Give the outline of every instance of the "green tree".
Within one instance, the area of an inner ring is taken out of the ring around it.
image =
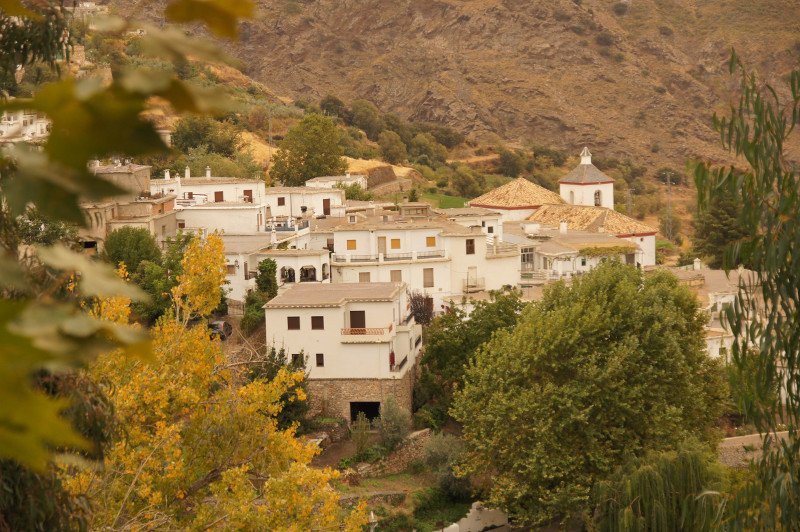
[[[414,389],[414,401],[417,408],[424,407],[423,412],[416,417],[422,422],[437,427],[444,422],[451,400],[454,389],[461,385],[467,365],[481,345],[490,340],[495,331],[505,330],[514,326],[524,306],[518,291],[511,290],[491,293],[491,300],[476,302],[472,313],[468,315],[461,309],[457,307],[437,316],[426,331],[426,347],[421,360],[421,376]]]
[[[352,119],[350,111],[342,100],[332,95],[326,95],[320,102],[319,106],[321,111],[326,115],[339,118],[343,120],[348,124]]]
[[[413,138],[409,147],[409,153],[413,160],[418,163],[427,165],[435,168],[444,164],[447,158],[447,148],[441,144],[429,133],[417,133]]]
[[[172,307],[171,291],[177,284],[177,277],[183,272],[182,263],[184,252],[192,237],[190,233],[180,233],[173,238],[168,238],[165,252],[159,262],[145,260],[140,263],[136,271],[131,274],[131,280],[139,286],[149,297],[145,300],[131,303],[131,308],[138,318],[149,324],[153,324],[158,318],[166,313]]]
[[[518,524],[536,525],[579,515],[590,507],[590,494],[597,481],[607,480],[616,467],[651,450],[670,450],[689,437],[710,440],[726,394],[723,372],[718,362],[707,357],[704,330],[706,320],[693,293],[668,272],[645,274],[635,268],[609,261],[567,285],[559,283],[546,289],[542,299],[527,307],[515,328],[499,332],[479,350],[467,369],[463,386],[455,393],[451,414],[462,423],[468,452],[461,466],[465,473],[491,474],[494,478],[489,500],[506,510]]]
[[[352,102],[351,106],[352,120],[352,124],[364,131],[368,138],[373,141],[377,141],[381,132],[385,129],[386,125],[382,118],[379,110],[373,103],[363,99],[359,99]]]
[[[502,147],[499,152],[499,156],[497,164],[497,171],[503,175],[510,177],[518,177],[524,168],[524,159],[519,153]]]
[[[125,264],[129,271],[136,271],[142,261],[147,261],[159,263],[161,259],[161,252],[155,239],[146,228],[138,228],[125,226],[115,230],[108,235],[105,245],[104,253],[106,257],[115,267],[121,263]]]
[[[484,184],[484,177],[464,164],[457,166],[450,179],[450,183],[454,192],[460,196],[467,197],[475,197],[479,195],[483,192]]]
[[[347,165],[342,156],[338,132],[331,119],[317,114],[307,114],[299,124],[289,130],[284,139],[280,144],[280,151],[273,156],[273,165],[270,171],[271,178],[289,186],[296,186],[303,185],[308,179],[326,175],[340,175],[346,171]]]
[[[393,396],[389,396],[386,401],[382,404],[381,409],[380,418],[376,421],[378,429],[381,444],[387,452],[393,451],[405,438],[410,433],[411,427],[411,416],[409,411],[399,406]]]
[[[270,258],[263,259],[265,260],[260,261],[257,268],[258,272],[255,280],[257,289],[265,294],[268,301],[274,298],[277,294],[278,287],[277,282],[277,266],[276,261]]]
[[[208,153],[218,154],[229,158],[235,155],[240,146],[239,133],[231,123],[221,123],[207,116],[201,115],[188,115],[179,120],[172,135],[172,144],[179,151],[187,153],[193,148],[205,147]]]
[[[378,138],[378,143],[381,149],[382,156],[385,161],[394,164],[404,162],[408,156],[405,143],[404,144],[400,135],[393,131],[386,130],[386,131],[381,132]]]
[[[740,398],[740,408],[762,436],[762,454],[755,462],[753,479],[744,485],[727,505],[732,514],[731,528],[735,530],[792,530],[800,524],[800,470],[797,466],[800,445],[800,342],[798,318],[800,275],[800,197],[797,192],[800,170],[784,150],[796,140],[800,116],[800,67],[786,75],[788,86],[785,90],[766,85],[753,74],[747,72],[736,55],[732,54],[730,68],[741,75],[738,106],[732,107],[728,117],[714,116],[713,125],[724,147],[746,164],[746,168],[718,167],[703,164],[695,166],[695,179],[698,190],[698,207],[701,215],[713,212],[715,199],[721,196],[740,207],[736,216],[737,237],[729,239],[722,256],[722,266],[727,270],[743,263],[758,273],[740,283],[739,297],[724,315],[735,337],[732,352],[732,361],[739,375],[747,375],[746,384],[735,392]],[[778,439],[775,434],[789,427],[785,439]],[[777,387],[781,393],[771,393]]]
[[[679,243],[681,239],[680,233],[681,229],[681,222],[680,218],[676,216],[675,212],[667,212],[666,210],[661,213],[659,220],[659,229],[660,233],[673,242]]]
[[[265,316],[263,307],[269,300],[263,291],[255,290],[250,290],[246,295],[244,303],[243,316],[240,325],[241,330],[244,335],[249,336],[265,323]]]
[[[346,199],[351,200],[368,201],[374,199],[374,194],[370,191],[362,187],[357,183],[353,183],[349,185],[342,183],[337,183],[335,187],[338,189],[344,190]]]
[[[710,200],[707,207],[697,213],[695,220],[695,230],[693,244],[693,250],[695,254],[703,258],[709,267],[717,269],[723,267],[725,250],[748,237],[744,226],[740,220],[741,205],[733,194],[720,189]]]
[[[383,118],[385,123],[386,130],[394,132],[399,136],[406,147],[409,145],[414,135],[412,127],[407,121],[392,113],[386,113]]]
[[[651,452],[620,467],[606,480],[598,482],[593,493],[594,508],[593,519],[597,530],[602,532],[635,531],[704,531],[719,530],[721,513],[719,509],[720,493],[727,485],[725,470],[708,447],[694,442],[686,442],[674,451]]]

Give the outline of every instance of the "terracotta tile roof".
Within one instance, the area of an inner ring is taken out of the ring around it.
[[[559,183],[588,184],[613,183],[614,181],[612,178],[605,174],[592,164],[588,163],[589,164],[580,164],[559,180]]]
[[[563,199],[557,194],[531,182],[524,178],[518,178],[468,202],[471,207],[480,207],[510,209],[518,208],[535,208],[543,205],[564,203]]]
[[[544,205],[528,218],[529,221],[557,227],[562,222],[567,222],[569,229],[597,232],[601,229],[605,232],[619,236],[650,234],[655,234],[657,230],[647,225],[614,210],[602,207],[570,205]]]

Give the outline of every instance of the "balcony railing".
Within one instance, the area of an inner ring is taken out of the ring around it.
[[[350,262],[367,262],[378,261],[378,255],[365,254],[367,255],[350,255]]]
[[[399,363],[392,365],[390,365],[390,371],[393,372],[399,372],[403,369],[407,362],[408,357],[406,355]]]
[[[445,257],[445,250],[433,250],[431,251],[423,251],[417,252],[417,258],[419,259],[434,258]]]
[[[383,335],[387,329],[384,328],[341,328],[341,335]]]
[[[412,253],[408,252],[409,253],[388,253],[384,255],[384,261],[388,261],[410,260],[414,257]]]
[[[485,282],[484,278],[472,278],[468,279],[463,279],[463,291],[468,293],[469,292],[474,292],[484,290],[485,286]]]

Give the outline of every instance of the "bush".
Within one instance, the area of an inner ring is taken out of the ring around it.
[[[620,16],[622,16],[626,14],[628,10],[629,6],[628,6],[627,2],[621,2],[623,1],[615,3],[612,9],[615,15]]]
[[[437,433],[432,435],[425,448],[425,464],[429,470],[435,473],[440,490],[452,500],[457,501],[470,500],[471,488],[469,479],[456,477],[453,470],[463,450],[464,445],[462,440],[456,437],[442,433]]]
[[[667,26],[660,26],[658,29],[660,34],[663,36],[667,37],[672,36],[673,32],[672,28],[671,28]]]
[[[161,258],[161,252],[155,239],[146,228],[137,228],[125,226],[111,232],[106,240],[104,253],[108,261],[116,266],[123,261],[129,272],[135,272],[141,262],[146,261],[160,264]]]
[[[599,34],[595,37],[595,41],[598,45],[603,46],[611,46],[614,42],[613,36],[609,33],[604,31]]]
[[[269,300],[264,293],[256,290],[251,290],[246,296],[244,304],[244,314],[240,324],[240,328],[243,334],[247,336],[253,333],[265,321],[263,306]]]
[[[378,143],[381,149],[381,153],[384,160],[389,163],[394,164],[400,163],[406,160],[408,156],[406,146],[399,134],[393,131],[386,130],[380,133],[378,139]]]
[[[411,417],[409,412],[399,406],[393,397],[389,397],[382,406],[381,415],[377,422],[381,445],[389,452],[393,451],[404,439],[409,433],[411,429]]]
[[[369,432],[371,428],[370,422],[362,411],[358,413],[356,420],[350,425],[350,437],[356,448],[355,455],[360,455],[365,452],[369,444]]]

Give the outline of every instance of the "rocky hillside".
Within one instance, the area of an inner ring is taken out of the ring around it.
[[[736,83],[729,77],[726,63],[733,45],[745,61],[774,82],[779,81],[800,59],[800,2],[785,0],[551,0],[261,0],[259,19],[244,24],[242,41],[231,49],[247,74],[271,87],[278,94],[312,102],[329,93],[347,100],[364,98],[408,118],[448,123],[476,139],[558,147],[576,152],[584,143],[603,156],[631,157],[640,164],[677,164],[689,157],[723,158],[709,125],[713,110],[724,110]],[[139,11],[141,2],[113,0],[125,12]]]

